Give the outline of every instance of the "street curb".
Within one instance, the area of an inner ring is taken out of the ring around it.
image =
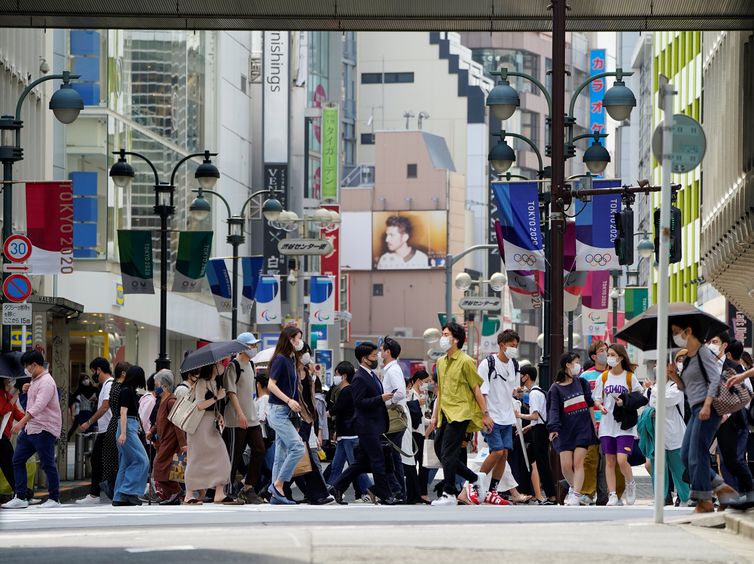
[[[754,511],[750,510],[746,512],[725,511],[724,517],[726,530],[731,532],[754,540]]]
[[[726,525],[726,514],[718,512],[715,513],[695,514],[685,516],[667,521],[667,524],[678,525],[688,525],[707,528],[724,528]]]

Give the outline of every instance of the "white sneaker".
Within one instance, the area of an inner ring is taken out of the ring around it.
[[[61,505],[58,501],[51,499],[49,499],[43,503],[38,507],[43,508],[56,508],[61,506]]]
[[[4,509],[20,509],[27,508],[29,505],[28,501],[21,499],[15,496],[11,501],[7,502],[1,506]]]
[[[33,506],[38,505],[42,503],[41,499],[35,497],[31,497],[33,498],[27,500],[29,504],[29,506]]]
[[[583,506],[590,506],[595,504],[594,501],[591,496],[584,494],[582,494],[579,499],[579,504]]]
[[[632,482],[627,482],[625,490],[626,501],[627,505],[633,505],[636,500],[636,484],[635,480],[630,481]]]
[[[447,493],[443,493],[441,497],[431,502],[431,506],[455,506],[458,504],[456,496]]]
[[[100,498],[92,495],[88,495],[81,499],[75,501],[76,505],[98,505],[101,503]]]
[[[610,493],[609,496],[608,503],[607,501],[606,506],[618,506],[620,505],[620,501],[616,493]]]
[[[569,506],[579,506],[580,502],[580,497],[576,495],[573,493],[569,493],[569,494],[564,501],[564,505]]]

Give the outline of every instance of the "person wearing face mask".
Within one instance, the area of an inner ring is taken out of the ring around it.
[[[746,459],[746,450],[748,438],[748,426],[746,406],[734,413],[724,416],[717,434],[718,448],[721,460],[721,474],[724,480],[740,493],[754,500],[754,481]],[[745,371],[739,362],[743,351],[743,345],[739,341],[732,342],[727,331],[714,337],[707,343],[707,347],[711,350],[722,364],[722,371],[729,376],[741,374]],[[735,361],[731,354],[731,344],[736,356]]]
[[[547,402],[548,410],[546,426],[549,432],[549,438],[559,455],[562,472],[570,487],[564,505],[580,506],[581,492],[584,480],[584,461],[589,447],[594,444],[598,444],[591,409],[594,405],[589,383],[580,377],[581,367],[579,356],[573,352],[567,352],[561,356],[556,382],[549,388]]]
[[[601,450],[599,445],[592,445],[588,450],[584,465],[585,471],[584,483],[581,490],[582,496],[580,501],[581,505],[606,505],[609,498],[609,494],[605,472],[605,457]],[[589,346],[589,354],[594,366],[584,371],[580,377],[588,382],[593,396],[596,383],[603,373],[609,369],[607,365],[607,355],[608,345],[604,341],[596,340]],[[625,480],[619,468],[615,468],[616,490],[619,499],[623,496],[625,489]],[[597,409],[592,410],[598,434],[602,415],[601,411]]]
[[[721,375],[720,365],[717,358],[709,348],[704,346],[700,338],[702,331],[701,323],[695,317],[673,317],[671,321],[671,329],[675,346],[688,349],[687,359],[680,377],[674,362],[667,365],[667,374],[685,394],[691,407],[691,416],[688,422],[681,449],[682,460],[687,469],[691,482],[690,498],[696,501],[695,513],[714,512],[713,498],[713,492],[722,503],[739,500],[737,492],[730,486],[711,468],[709,450],[722,420],[712,406],[712,401],[716,397],[720,383]]]
[[[374,484],[367,492],[376,504],[393,505],[399,503],[392,495],[386,471],[386,464],[381,438],[388,428],[389,422],[387,410],[385,403],[394,397],[392,393],[384,391],[382,383],[374,372],[377,367],[377,346],[370,342],[362,342],[355,349],[355,356],[360,365],[351,382],[351,390],[354,402],[353,426],[358,436],[359,446],[354,464],[350,465],[332,485],[331,491],[338,503],[343,504],[343,492],[358,475],[371,471],[373,475]]]
[[[424,413],[429,406],[430,395],[434,392],[434,383],[429,373],[424,368],[415,372],[411,378],[407,393],[407,406],[409,410],[412,436],[417,448],[414,464],[410,465],[404,465],[404,473],[406,477],[407,493],[407,504],[430,504],[428,496],[429,472],[423,465],[423,455],[426,425]]]
[[[156,445],[157,449],[153,464],[153,476],[156,491],[160,505],[180,505],[181,488],[179,483],[170,479],[170,472],[174,455],[181,453],[185,454],[187,450],[186,434],[169,420],[168,416],[174,406],[177,399],[173,393],[175,384],[173,374],[168,370],[160,370],[155,376],[155,392],[159,401],[155,422],[149,431]]]
[[[616,407],[627,408],[626,396],[633,393],[639,394],[646,405],[647,400],[643,393],[643,388],[633,372],[634,368],[624,347],[618,344],[613,344],[608,349],[607,363],[609,370],[604,372],[596,382],[594,393],[595,406],[602,414],[599,432],[601,448],[606,460],[606,476],[609,492],[608,506],[618,506],[620,499],[617,494],[615,475],[616,463],[626,480],[626,503],[633,505],[636,499],[636,485],[628,458],[632,453],[635,441],[638,437],[635,420],[630,427],[616,417]]]
[[[48,500],[39,507],[59,507],[59,477],[55,459],[55,443],[61,432],[62,426],[62,417],[56,384],[54,379],[45,368],[45,360],[40,352],[33,350],[22,354],[20,361],[26,376],[31,378],[28,394],[28,401],[25,415],[13,425],[11,432],[18,435],[15,451],[13,457],[13,468],[16,491],[13,499],[1,506],[5,509],[21,509],[29,506],[27,499],[27,475],[26,462],[36,453],[47,478],[49,495]]]
[[[88,374],[81,374],[77,388],[71,393],[68,405],[73,422],[66,437],[69,443],[73,435],[84,422],[88,421],[95,411],[95,407],[97,403],[97,388],[93,384]]]
[[[223,431],[223,437],[231,462],[230,480],[225,494],[232,496],[237,492],[238,498],[248,504],[260,504],[264,501],[257,496],[255,489],[258,484],[266,450],[261,427],[254,399],[256,371],[251,359],[254,355],[259,341],[251,332],[244,332],[237,336],[235,340],[246,345],[247,351],[240,352],[228,365],[223,375],[223,384],[229,400],[224,412],[225,427]],[[250,452],[248,466],[244,469],[243,453],[248,445]],[[236,476],[239,472],[244,475],[243,484],[236,485]]]
[[[432,506],[448,506],[457,505],[456,475],[458,474],[470,484],[474,495],[477,491],[474,486],[480,487],[483,474],[478,474],[469,469],[461,460],[461,454],[466,434],[484,429],[489,433],[493,432],[494,422],[487,408],[487,402],[481,388],[484,380],[477,371],[476,364],[472,358],[461,350],[465,342],[466,336],[465,329],[457,323],[449,322],[443,328],[439,346],[447,353],[437,361],[438,392],[429,426],[428,434],[437,429],[435,437],[435,451],[442,464],[444,478],[442,495],[432,502]]]
[[[394,397],[386,403],[388,410],[398,409],[404,413],[407,421],[411,420],[406,399],[406,385],[404,373],[398,361],[401,351],[401,345],[395,340],[387,336],[383,340],[382,348],[380,352],[383,363],[383,388],[394,392]],[[413,458],[404,456],[398,451],[397,447],[405,453],[413,453],[412,433],[408,428],[392,433],[385,434],[390,444],[389,453],[392,459],[392,472],[389,472],[388,477],[395,498],[402,501],[406,500],[406,488],[403,464],[411,464]]]
[[[328,485],[334,485],[342,474],[346,461],[349,466],[356,462],[356,456],[355,452],[358,445],[358,438],[354,424],[354,402],[351,387],[351,383],[355,374],[355,369],[349,361],[343,361],[336,366],[333,382],[338,390],[335,402],[330,409],[330,413],[335,419],[336,450],[329,468]],[[353,482],[357,500],[367,495],[367,491],[371,486],[371,482],[366,474],[359,474]]]
[[[24,414],[18,407],[18,396],[12,393],[14,381],[9,377],[0,375],[0,470],[4,475],[13,493],[15,493],[15,484],[13,468],[13,460],[14,450],[11,441],[11,431],[15,421],[19,421],[23,418]]]
[[[91,429],[96,424],[97,434],[92,449],[90,458],[91,466],[91,481],[89,494],[75,502],[80,505],[100,504],[101,488],[100,484],[103,479],[103,441],[112,415],[110,409],[110,398],[111,390],[114,380],[109,361],[101,356],[91,360],[89,367],[92,379],[99,387],[96,412],[79,426],[79,432],[85,432]]]

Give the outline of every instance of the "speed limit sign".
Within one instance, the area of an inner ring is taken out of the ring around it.
[[[10,261],[16,263],[22,263],[27,261],[32,252],[32,246],[29,238],[23,235],[17,234],[12,234],[4,241],[3,251],[6,258]]]

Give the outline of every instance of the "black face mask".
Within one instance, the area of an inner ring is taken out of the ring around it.
[[[98,372],[94,372],[92,375],[91,379],[94,384],[99,383],[99,374]]]
[[[368,359],[366,361],[368,367],[373,370],[374,369],[378,367],[378,363],[379,364],[377,360],[372,361]]]

